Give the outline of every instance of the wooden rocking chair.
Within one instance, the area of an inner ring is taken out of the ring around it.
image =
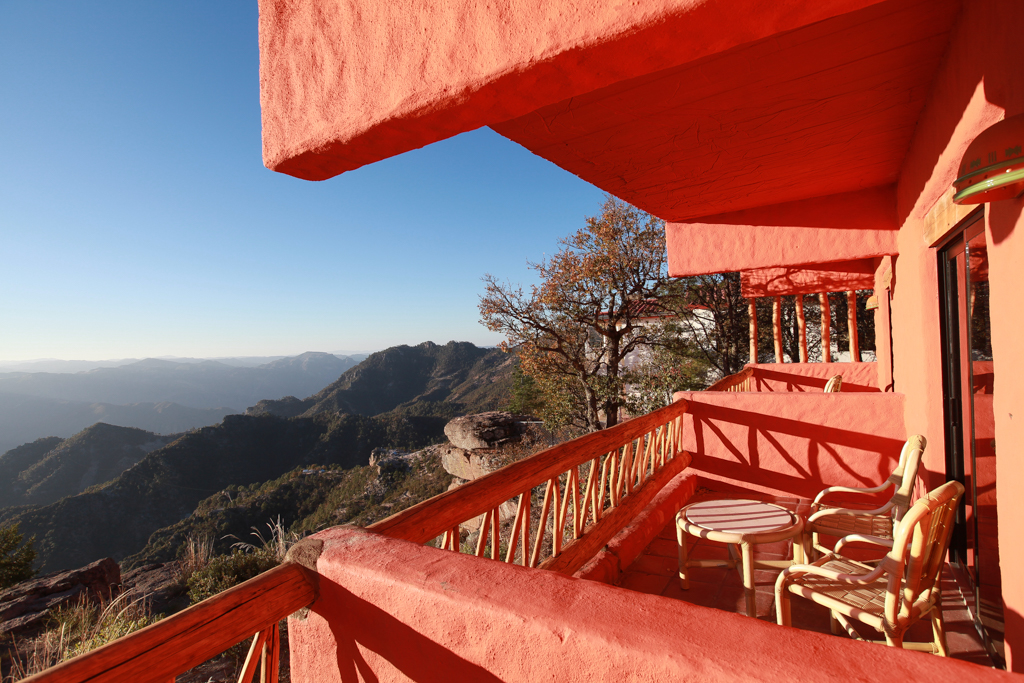
[[[819,492],[811,505],[811,513],[805,526],[805,549],[810,556],[806,541],[809,534],[812,548],[820,553],[826,553],[830,551],[820,543],[819,534],[842,537],[852,534],[862,534],[889,540],[893,539],[894,527],[903,517],[909,507],[922,455],[927,443],[925,437],[916,434],[905,443],[897,466],[890,476],[880,485],[868,488],[830,487]],[[823,501],[828,495],[836,493],[871,494],[883,492],[890,486],[894,487],[893,495],[885,504],[877,508],[868,510],[828,506]]]
[[[853,627],[849,619],[856,619],[885,634],[885,643],[894,646],[936,652],[944,657],[948,655],[942,609],[939,580],[950,540],[955,512],[965,487],[951,480],[917,501],[899,524],[889,551],[876,567],[846,558],[840,554],[845,538],[837,545],[837,552],[831,553],[810,565],[795,565],[783,571],[776,583],[777,620],[780,625],[791,625],[791,593],[807,598],[830,609],[834,634],[840,625],[855,639],[864,640]],[[911,625],[926,615],[931,616],[933,643],[904,643],[902,636]],[[858,535],[850,541],[882,541]]]

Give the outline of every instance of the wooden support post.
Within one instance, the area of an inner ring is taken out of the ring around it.
[[[799,355],[800,363],[808,363],[807,338],[806,321],[802,294],[796,294],[796,316],[798,329],[799,345]]]
[[[847,291],[848,311],[849,343],[851,362],[861,362],[857,327],[856,308],[857,301],[856,298],[856,291]]]
[[[819,294],[820,307],[821,311],[821,338],[822,362],[831,362],[831,316],[829,299],[827,291]]]
[[[757,298],[752,298],[748,300],[749,322],[749,332],[750,336],[749,347],[749,363],[758,363],[758,329],[756,305]]]
[[[784,362],[782,340],[782,297],[776,296],[773,301],[773,334],[776,362],[780,364]]]

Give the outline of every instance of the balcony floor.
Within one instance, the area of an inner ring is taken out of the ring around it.
[[[623,588],[741,614],[746,614],[744,592],[738,570],[725,568],[690,568],[690,589],[683,590],[678,579],[678,554],[675,527],[673,522],[668,524],[624,573],[619,585]],[[992,663],[974,626],[960,589],[948,564],[943,572],[942,583],[947,640],[952,657],[988,666]],[[830,630],[828,610],[807,600],[794,596],[792,603],[793,626],[828,634]],[[776,623],[774,589],[779,570],[755,570],[757,619]],[[727,557],[726,545],[689,536],[689,557],[693,559],[723,559]],[[755,557],[763,559],[788,559],[792,557],[791,541],[756,546]],[[932,633],[929,620],[922,620],[907,633],[907,641],[930,642]],[[871,639],[883,637],[865,626],[862,635]]]

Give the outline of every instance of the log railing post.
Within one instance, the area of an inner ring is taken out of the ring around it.
[[[821,354],[822,362],[831,362],[831,315],[829,299],[827,292],[821,292],[819,296],[821,315]]]
[[[781,296],[775,296],[773,302],[773,331],[774,347],[776,362],[780,364],[784,362],[783,354],[781,321],[782,317],[782,300]]]
[[[856,296],[856,291],[847,291],[848,311],[849,343],[851,362],[861,362],[857,325],[856,308],[857,301]]]
[[[796,294],[796,316],[798,329],[799,345],[799,355],[800,363],[808,363],[807,339],[806,322],[804,309],[803,294]]]
[[[754,364],[758,363],[758,327],[756,305],[757,298],[751,297],[748,302],[749,320],[749,333],[750,337],[749,346],[749,363]]]

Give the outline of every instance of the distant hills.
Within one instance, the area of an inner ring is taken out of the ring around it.
[[[0,452],[44,436],[67,437],[98,421],[160,433],[174,433],[219,422],[226,415],[240,412],[259,400],[294,395],[305,396],[321,390],[358,362],[356,357],[338,357],[331,354],[310,352],[295,357],[281,358],[252,367],[210,361],[146,359],[114,367],[101,367],[82,372],[0,372]],[[247,359],[227,359],[234,364]]]
[[[281,359],[255,367],[238,367],[215,361],[183,362],[155,359],[147,359],[116,367],[98,368],[86,372],[70,373],[24,372],[0,373],[0,393],[91,403],[125,404],[170,402],[193,408],[233,408],[238,412],[261,399],[295,395],[309,395],[321,389],[357,363],[354,359],[325,353],[308,352],[295,357]]]
[[[199,428],[147,453],[111,479],[100,483],[101,477],[134,459],[156,437],[99,424],[68,440],[48,439],[30,443],[0,456],[0,476],[10,488],[4,499],[17,506],[0,511],[0,519],[19,523],[24,534],[34,535],[43,572],[79,566],[106,556],[121,560],[142,551],[152,537],[155,544],[147,557],[173,553],[185,530],[198,526],[178,523],[194,514],[199,503],[232,487],[258,487],[297,469],[334,465],[344,470],[367,465],[372,448],[385,447],[411,450],[444,440],[443,425],[453,416],[499,408],[507,404],[514,359],[496,350],[481,349],[460,341],[441,346],[428,342],[414,347],[400,346],[376,353],[306,399],[261,400],[245,415],[227,415],[219,425]],[[277,494],[245,496],[244,515],[234,523],[272,515]],[[67,491],[77,487],[79,492],[49,503],[37,494],[60,488],[39,486],[39,482],[60,481]],[[362,493],[346,484],[345,506],[358,505]],[[350,518],[325,508],[317,513],[322,520]],[[103,459],[86,446],[107,438]],[[317,506],[334,499],[318,488]],[[318,361],[300,357],[286,360],[293,364]],[[175,525],[175,531],[153,536],[158,530]],[[85,481],[97,481],[89,489],[80,488]],[[416,491],[415,495],[434,495],[430,491]]]
[[[99,421],[125,427],[134,427],[161,434],[179,433],[194,428],[217,423],[227,415],[238,411],[228,408],[195,409],[169,402],[114,405],[107,403],[88,403],[10,394],[0,393],[0,453],[45,436],[68,437]]]

